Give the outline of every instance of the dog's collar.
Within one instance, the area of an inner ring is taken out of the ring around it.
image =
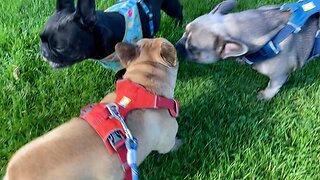
[[[126,133],[121,122],[117,118],[112,115],[114,113],[109,111],[109,104],[99,103],[94,104],[90,104],[83,108],[82,108],[81,112],[80,117],[87,121],[95,130],[103,141],[106,147],[111,154],[117,153],[119,159],[125,172],[125,179],[132,179],[132,170],[128,163],[127,154],[128,150],[126,146]],[[155,109],[159,109],[161,108],[168,109],[171,116],[173,117],[177,117],[179,113],[179,104],[177,100],[171,99],[156,95],[148,91],[142,86],[131,81],[127,79],[117,81],[116,88],[116,100],[115,102],[121,117],[126,118],[129,112],[135,109],[144,109],[148,108]]]
[[[285,11],[290,11],[292,13],[290,18],[286,26],[285,26],[268,42],[261,49],[254,53],[242,57],[242,60],[246,63],[250,65],[254,64],[254,63],[263,61],[274,57],[279,54],[281,50],[280,47],[280,43],[282,42],[293,33],[297,33],[300,32],[301,28],[310,17],[315,14],[320,12],[320,1],[316,0],[306,0],[304,1],[300,1],[295,3],[285,4],[280,7],[280,10]],[[319,57],[320,53],[320,27],[315,36],[315,42],[312,50],[307,60],[317,57]]]

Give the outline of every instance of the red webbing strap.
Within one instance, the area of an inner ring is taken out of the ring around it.
[[[176,100],[166,98],[159,96],[157,96],[156,101],[156,108],[163,108],[168,109],[172,117],[178,117],[179,115],[179,102]]]
[[[110,113],[105,107],[106,104],[98,103],[97,103],[93,105],[90,104],[83,108],[81,111],[80,117],[86,120],[90,125],[98,134],[103,141],[106,147],[111,154],[115,153],[119,147],[125,144],[125,134],[122,128],[122,126],[120,122],[114,118],[110,118]],[[110,142],[111,140],[112,144]],[[109,141],[108,139],[109,136]]]
[[[117,153],[117,155],[125,172],[125,180],[132,180],[132,171],[130,167],[127,162],[127,149],[125,143],[125,139],[118,141],[114,139],[122,135],[125,138],[125,135],[123,131],[122,126],[120,122],[114,118],[109,118],[110,112],[105,108],[106,104],[97,103],[93,105],[90,104],[82,108],[81,112],[80,117],[87,121],[89,124],[97,133],[103,141],[108,151],[112,154]],[[119,130],[121,134],[116,134],[112,135],[112,133],[116,131]],[[110,140],[109,142],[108,137],[111,136]],[[112,145],[111,142],[115,142]]]
[[[127,149],[125,144],[123,145],[118,149],[117,153],[118,157],[121,162],[122,168],[123,168],[125,172],[125,176],[124,179],[127,180],[132,180],[132,171],[130,166],[128,165],[127,160]]]
[[[150,92],[142,86],[131,81],[127,79],[123,79],[125,80],[121,80],[117,81],[116,90],[117,97],[115,102],[120,105],[119,106],[119,110],[120,110],[124,113],[121,115],[125,118],[128,113],[134,109],[142,109],[153,108],[151,109],[163,108],[168,109],[172,117],[177,117],[179,113],[179,105],[178,101],[160,96],[158,96]]]

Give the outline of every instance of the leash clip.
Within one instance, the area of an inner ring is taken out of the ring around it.
[[[133,139],[133,135],[131,133],[124,120],[119,111],[119,108],[117,104],[115,103],[110,103],[105,106],[109,111],[111,115],[109,118],[112,118],[113,117],[120,121],[121,124],[123,128],[127,138],[132,139]]]
[[[110,103],[106,105],[106,107],[110,113],[111,114],[109,118],[112,118],[113,117],[117,119],[118,120],[123,119],[120,114],[119,112],[119,108],[117,104],[113,103]]]
[[[118,106],[116,103],[110,103],[105,106],[109,111],[111,115],[110,116],[111,119],[113,117],[120,121],[121,124],[126,135],[126,139],[125,143],[127,150],[127,165],[131,167],[132,177],[133,180],[137,180],[138,178],[137,156],[136,153],[138,146],[137,140],[134,138],[127,126],[124,120],[119,111],[119,107]],[[124,166],[123,165],[124,171],[126,171]]]

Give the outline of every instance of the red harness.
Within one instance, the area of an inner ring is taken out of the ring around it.
[[[125,179],[132,180],[131,169],[127,162],[127,149],[125,145],[126,136],[121,124],[120,121],[113,117],[106,107],[107,104],[101,103],[95,103],[94,105],[90,104],[82,108],[81,112],[80,117],[86,120],[96,131],[99,135],[103,141],[106,147],[111,154],[117,153],[120,160],[123,168],[125,172]],[[131,81],[127,79],[123,80],[117,81],[116,88],[116,99],[115,103],[118,105],[121,116],[125,119],[130,111],[137,109],[145,109],[149,108],[153,109],[157,109],[161,108],[168,109],[172,117],[177,117],[179,113],[179,105],[178,101],[155,95],[148,91],[142,86]]]

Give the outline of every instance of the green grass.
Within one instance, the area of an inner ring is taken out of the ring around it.
[[[268,79],[248,67],[232,61],[222,62],[211,65],[199,65],[181,60],[175,95],[181,101],[181,115],[177,120],[179,124],[179,135],[185,144],[176,152],[164,155],[153,153],[146,159],[140,167],[140,179],[302,179],[320,179],[320,97],[320,85],[319,60],[308,63],[304,68],[294,73],[277,96],[268,102],[258,101],[256,97],[256,92],[266,86]],[[99,64],[92,61],[87,61],[64,70],[55,70],[42,60],[39,54],[39,33],[50,14],[54,11],[55,4],[54,0],[47,1],[29,0],[2,0],[0,4],[0,98],[0,147],[0,177],[4,175],[7,162],[13,153],[24,144],[52,129],[62,123],[79,114],[80,108],[91,102],[97,102],[107,93],[113,90],[115,80],[113,72],[103,69]],[[208,0],[199,1],[191,0],[181,0],[184,6],[185,24],[198,16],[211,10],[220,1]],[[175,43],[183,33],[184,27],[175,27],[172,20],[163,14],[160,30],[157,36],[164,37]],[[281,4],[285,1],[275,0],[239,0],[237,11],[253,8],[268,4]],[[97,1],[98,7],[102,9],[108,7],[113,1]],[[13,74],[16,69],[20,72],[17,80]]]

